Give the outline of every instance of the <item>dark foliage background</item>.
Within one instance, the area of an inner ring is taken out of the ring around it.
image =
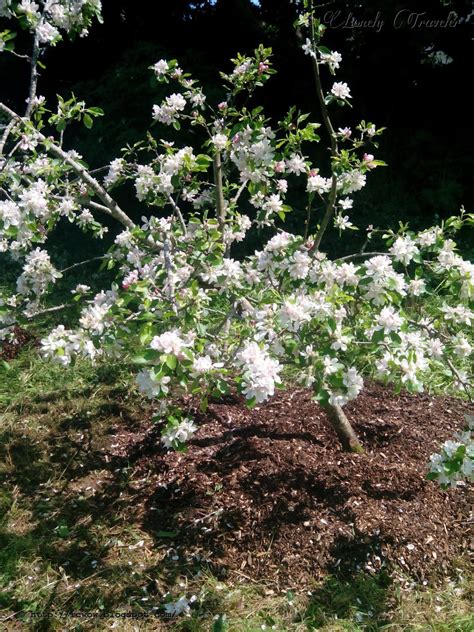
[[[407,220],[416,228],[457,212],[462,204],[471,211],[473,158],[471,148],[473,135],[472,108],[468,90],[472,75],[472,38],[473,4],[467,0],[413,0],[409,3],[395,0],[352,2],[336,0],[323,3],[319,15],[328,27],[325,45],[342,53],[344,59],[337,78],[350,84],[355,108],[335,111],[335,124],[353,124],[364,118],[387,128],[376,154],[390,165],[371,174],[366,188],[355,197],[354,220],[357,225],[396,226],[399,220]],[[180,65],[201,80],[210,99],[219,99],[219,70],[231,67],[228,60],[238,52],[249,53],[260,43],[273,47],[277,75],[257,95],[270,117],[277,119],[292,105],[313,114],[313,120],[320,120],[308,58],[301,52],[293,28],[296,6],[292,0],[217,0],[136,2],[132,0],[104,0],[104,24],[94,26],[89,37],[60,45],[49,53],[39,92],[54,100],[56,92],[66,96],[71,91],[91,105],[101,106],[107,114],[90,132],[78,129],[68,142],[77,144],[91,166],[101,166],[117,155],[121,147],[142,137],[149,125],[152,105],[164,95],[148,67],[162,57],[179,59]],[[21,61],[6,59],[0,56],[1,98],[18,107],[23,102],[28,80],[28,70]],[[428,51],[442,51],[453,60],[448,64],[432,64]],[[127,198],[128,209],[138,205],[132,194]],[[155,129],[158,136],[170,136],[169,131]],[[302,223],[302,215],[294,215],[292,221]]]

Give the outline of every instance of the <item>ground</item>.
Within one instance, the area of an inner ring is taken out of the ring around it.
[[[341,452],[322,411],[305,390],[292,389],[249,411],[238,397],[211,403],[207,414],[198,413],[194,400],[187,403],[200,428],[185,453],[168,452],[160,445],[159,428],[152,420],[152,411],[140,402],[121,367],[79,365],[67,370],[42,363],[33,348],[4,368],[0,385],[0,478],[3,484],[0,499],[0,610],[6,629],[109,630],[118,620],[59,619],[59,613],[129,611],[158,615],[166,599],[197,596],[191,615],[168,623],[154,617],[135,623],[120,620],[117,629],[255,631],[265,626],[279,630],[425,630],[469,632],[474,626],[469,610],[470,584],[467,562],[468,488],[444,491],[425,477],[429,454],[461,427],[469,405],[459,399],[393,393],[390,389],[370,382],[358,400],[346,407],[366,450],[362,456]],[[31,612],[52,618],[28,619]]]

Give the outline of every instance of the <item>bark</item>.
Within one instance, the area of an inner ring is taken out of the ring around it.
[[[217,152],[214,159],[214,178],[216,190],[216,213],[221,233],[224,237],[224,232],[226,215],[225,202],[223,192],[223,185],[222,162],[220,152]]]
[[[343,447],[347,451],[357,453],[363,453],[364,451],[362,446],[349,421],[342,408],[338,405],[327,405],[325,408],[328,418],[338,437]]]

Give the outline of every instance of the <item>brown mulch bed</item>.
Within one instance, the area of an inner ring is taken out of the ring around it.
[[[23,328],[15,326],[13,328],[11,337],[7,340],[0,341],[0,360],[8,361],[14,359],[18,355],[22,348],[34,340],[33,336]]]
[[[358,399],[345,408],[367,451],[361,456],[342,452],[322,410],[303,389],[279,393],[267,403],[249,411],[239,398],[211,404],[207,414],[194,413],[200,428],[184,453],[163,451],[159,443],[159,428],[149,427],[147,434],[121,435],[119,428],[113,438],[115,456],[125,456],[148,480],[137,495],[135,509],[144,526],[160,545],[168,543],[172,552],[181,559],[207,560],[215,574],[222,577],[235,573],[251,579],[275,581],[281,585],[299,585],[328,572],[396,570],[419,580],[449,571],[456,559],[467,550],[469,508],[468,487],[443,492],[436,483],[426,480],[426,465],[431,453],[462,428],[468,405],[460,400],[403,393],[399,395],[381,385],[369,384]]]

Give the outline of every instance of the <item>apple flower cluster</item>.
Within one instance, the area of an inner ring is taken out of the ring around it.
[[[47,250],[50,233],[66,221],[97,238],[107,232],[100,216],[112,217],[121,226],[101,264],[116,275],[111,287],[95,293],[83,282],[71,290],[78,309],[76,325],[59,325],[41,339],[43,357],[66,367],[79,355],[91,361],[117,357],[136,365],[136,389],[156,406],[156,418],[163,422],[162,441],[166,448],[181,448],[198,430],[189,412],[180,411],[173,402],[198,397],[204,410],[209,397],[220,397],[237,388],[250,406],[258,406],[286,384],[296,381],[306,386],[323,407],[339,410],[361,393],[365,374],[418,393],[431,381],[471,398],[473,377],[474,265],[462,257],[452,237],[457,231],[473,225],[474,218],[465,213],[417,233],[405,227],[384,232],[376,252],[361,250],[342,258],[329,257],[320,246],[327,227],[356,230],[354,200],[374,168],[384,165],[370,152],[382,130],[364,121],[354,128],[341,128],[331,136],[331,168],[326,170],[310,158],[305,148],[319,141],[319,125],[293,109],[277,124],[265,117],[262,108],[239,107],[241,92],[251,97],[273,74],[270,50],[260,46],[253,56],[237,56],[229,73],[221,75],[225,83],[226,100],[210,104],[198,82],[183,72],[176,61],[158,60],[151,68],[158,82],[171,85],[170,94],[152,108],[152,128],[146,139],[110,162],[99,178],[89,171],[78,152],[63,150],[63,135],[72,119],[88,126],[99,112],[78,102],[61,103],[57,114],[50,116],[41,97],[31,100],[33,116],[20,117],[0,102],[0,116],[7,121],[0,161],[0,257],[9,257],[19,272],[14,288],[0,290],[0,339],[8,336],[16,322],[26,325],[46,308],[45,300],[57,282],[67,276]],[[61,31],[81,33],[100,12],[100,2],[89,0],[8,3],[0,0],[0,13],[25,19],[41,45],[55,44]],[[446,463],[456,462],[451,478],[472,473],[472,452],[448,443],[431,464],[442,485],[448,481]],[[341,54],[321,47],[312,32],[303,47],[313,63],[333,74],[341,67]],[[323,107],[343,107],[352,96],[347,82],[337,81],[319,97]],[[177,131],[187,121],[203,138],[192,148],[161,137],[171,124]],[[135,223],[112,196],[120,186],[135,196],[144,216]],[[290,233],[284,223],[288,213],[301,214],[301,231]],[[304,197],[304,208],[292,208],[287,201]]]
[[[24,22],[37,38],[39,45],[54,45],[62,39],[64,32],[69,34],[76,33],[83,37],[88,34],[88,30],[94,18],[101,19],[101,12],[102,4],[100,0],[23,0],[14,3],[10,0],[0,0],[0,17],[13,18],[15,17]]]
[[[440,453],[433,454],[430,459],[428,477],[433,480],[437,480],[443,487],[455,487],[463,482],[464,479],[472,480],[474,476],[474,415],[466,415],[467,428],[465,432],[461,433],[453,440],[448,440],[442,445]]]
[[[280,379],[279,373],[281,369],[278,360],[271,357],[263,347],[253,341],[246,345],[237,355],[238,362],[242,367],[242,391],[248,400],[253,400],[257,403],[263,402],[275,393],[275,385],[279,383]]]

